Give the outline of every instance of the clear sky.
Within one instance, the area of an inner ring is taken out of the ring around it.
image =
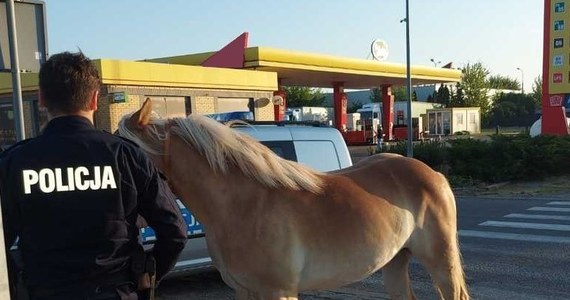
[[[384,39],[389,46],[388,62],[406,63],[405,24],[399,21],[405,17],[405,0],[277,0],[271,1],[249,0],[67,0],[45,0],[47,8],[48,46],[51,54],[67,50],[75,51],[79,48],[91,58],[138,59],[178,55],[217,50],[245,31],[249,32],[249,46],[263,46],[366,59],[369,55],[371,42],[375,39]],[[438,66],[452,61],[456,68],[468,63],[482,62],[492,73],[510,77],[520,81],[522,76],[517,67],[523,69],[525,91],[530,93],[533,80],[542,73],[543,16],[544,4],[543,0],[410,0],[410,22],[411,62],[415,65],[435,65],[429,60],[442,61]]]

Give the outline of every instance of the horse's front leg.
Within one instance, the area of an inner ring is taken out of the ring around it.
[[[383,272],[385,287],[393,300],[416,300],[410,281],[408,268],[411,255],[410,251],[407,249],[402,249],[387,265],[382,268]]]

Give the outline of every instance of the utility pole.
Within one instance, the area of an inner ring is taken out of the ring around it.
[[[16,140],[19,141],[25,139],[22,93],[21,86],[21,81],[19,64],[17,42],[16,25],[16,21],[14,4],[14,0],[6,0],[7,19],[10,54],[12,81],[13,103],[14,118],[16,135]]]
[[[409,26],[410,23],[409,18],[409,0],[406,0],[406,18],[404,19],[406,23],[406,47],[407,69],[407,95],[408,99],[407,108],[407,157],[413,157],[413,146],[412,139],[413,135],[412,120],[412,104],[411,100],[412,96],[411,88],[411,77],[410,54],[410,49]]]

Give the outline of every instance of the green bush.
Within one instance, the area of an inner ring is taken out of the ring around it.
[[[414,157],[424,162],[436,170],[444,173],[455,182],[480,182],[493,183],[514,180],[527,180],[538,179],[548,176],[570,174],[570,137],[548,136],[541,136],[532,138],[527,135],[519,135],[511,136],[495,135],[488,141],[466,138],[450,140],[446,142],[423,142],[414,144]],[[385,147],[384,151],[406,155],[406,142],[401,142],[389,147]]]
[[[413,147],[414,157],[415,158],[427,164],[431,167],[439,171],[445,171],[447,164],[447,156],[446,143],[439,141],[424,141],[426,142],[415,143]],[[407,145],[405,141],[402,141],[384,148],[383,152],[397,153],[406,156],[407,154]]]

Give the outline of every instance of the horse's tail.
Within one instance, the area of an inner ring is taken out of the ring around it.
[[[439,199],[435,204],[439,212],[434,220],[436,223],[434,228],[439,228],[432,232],[433,236],[431,238],[436,240],[434,245],[435,249],[442,251],[434,256],[430,255],[431,260],[430,265],[432,279],[435,275],[435,281],[443,299],[464,300],[469,300],[470,296],[466,282],[459,242],[457,222],[457,211],[456,200],[452,190],[446,178],[442,174],[437,173],[442,180],[435,180],[439,185]]]
[[[450,245],[452,248],[451,254],[452,256],[452,273],[451,275],[452,279],[455,283],[456,290],[454,299],[466,300],[470,300],[470,297],[465,277],[466,278],[463,267],[463,261],[460,249],[459,240],[459,236],[458,231],[456,228],[454,236],[455,241]],[[448,197],[452,202],[454,209],[454,213],[456,217],[457,215],[456,200],[454,194],[449,186],[448,192]],[[441,173],[440,175],[445,178]],[[447,179],[445,179],[448,185]]]
[[[456,238],[457,240],[455,244],[456,251],[453,259],[455,260],[452,277],[455,278],[458,289],[458,295],[457,299],[464,300],[469,300],[470,296],[465,277],[465,274],[463,268],[463,262],[459,246],[459,241],[458,236]]]

